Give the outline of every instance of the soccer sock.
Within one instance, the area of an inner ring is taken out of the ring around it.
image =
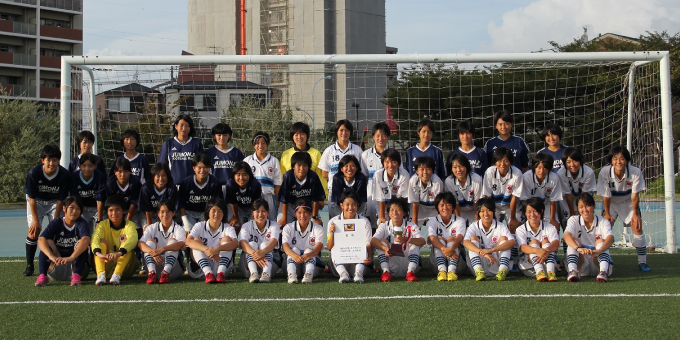
[[[294,260],[290,257],[288,257],[287,262],[287,271],[289,276],[292,273],[296,275],[297,275],[297,265]]]
[[[448,259],[449,264],[448,265],[448,271],[451,272],[455,272],[457,268],[458,260]],[[448,244],[447,242],[447,247],[451,247],[453,244],[453,242],[449,242]],[[459,249],[456,249],[455,251],[457,255],[460,255],[460,253]]]
[[[204,252],[193,250],[193,257],[201,268],[204,274],[206,275],[210,273],[212,273],[211,262],[213,262],[209,259],[208,259]]]
[[[637,252],[638,258],[638,262],[641,263],[646,263],[646,237],[644,233],[640,235],[634,235],[634,242],[633,242]]]
[[[438,271],[446,271],[446,267],[447,261],[443,254],[443,253],[440,249],[434,248],[434,253]]]
[[[51,262],[47,256],[41,251],[38,256],[39,272],[40,274],[44,274],[46,275],[48,271],[50,263]]]
[[[155,272],[156,270],[156,264],[152,257],[147,253],[144,253],[143,259],[147,269],[150,272]]]
[[[248,270],[249,270],[251,274],[253,273],[257,273],[257,264],[254,260],[252,256],[248,254],[245,254],[247,263]]]
[[[34,265],[34,260],[37,248],[37,239],[32,239],[28,237],[27,237],[25,242],[26,244],[26,257],[27,265],[32,266]]]
[[[378,255],[378,259],[380,263],[380,266],[383,272],[389,272],[389,260],[384,251],[380,250],[381,249],[376,249],[376,251]],[[390,245],[384,244],[388,247]]]
[[[569,271],[577,271],[577,267],[580,254],[578,252],[575,248],[569,247],[567,249],[567,254],[566,259]]]
[[[510,265],[510,259],[512,251],[517,251],[517,247],[514,247],[509,250],[502,251],[500,252],[500,256],[499,263],[500,263],[499,267],[499,271],[503,270],[507,270]],[[499,246],[508,241],[499,241]]]
[[[365,265],[362,263],[358,263],[360,264],[356,264],[355,269],[355,276],[357,273],[361,273],[363,274],[365,270]]]
[[[336,264],[335,267],[336,271],[341,275],[344,273],[348,273],[348,272],[344,265],[340,264]]]
[[[305,273],[312,274],[313,274],[316,263],[316,257],[312,258],[305,263]],[[311,252],[313,250],[309,249],[304,250],[304,254],[307,254]]]
[[[557,256],[556,252],[553,252],[549,254],[549,255],[546,262],[547,271],[550,272],[555,272],[556,268]]]
[[[229,267],[231,260],[232,251],[221,251],[219,255],[220,255],[220,260],[217,273],[222,273],[226,275],[227,268]]]
[[[511,254],[509,260],[512,260],[514,264],[516,262],[519,255],[519,249],[516,247],[518,246],[513,246],[510,250]],[[501,244],[500,242],[499,244]],[[509,267],[509,264],[508,265]]]
[[[265,265],[263,269],[263,273],[265,273],[265,272],[271,275],[273,259],[273,253],[270,252],[270,253],[265,254],[265,258],[268,262]]]
[[[598,259],[600,267],[600,271],[608,272],[610,260],[610,256],[608,250],[604,252],[603,252],[598,255]],[[596,245],[596,249],[598,249],[602,248],[603,244],[604,243],[600,243]]]
[[[166,253],[165,260],[164,271],[168,273],[170,273],[176,262],[179,255],[179,251],[172,251]]]
[[[469,251],[468,253],[470,257],[470,261],[475,271],[482,268],[482,262],[481,258],[477,252]],[[479,248],[479,244],[478,241],[472,241],[472,243]]]
[[[415,272],[419,264],[420,260],[420,247],[413,245],[412,244],[409,248],[409,264],[408,262],[407,272]]]
[[[544,264],[538,263],[538,256],[534,254],[529,254],[529,257],[532,263],[535,270],[536,274],[544,270],[543,265]],[[539,245],[535,244],[531,244],[530,246],[534,248],[540,248]]]

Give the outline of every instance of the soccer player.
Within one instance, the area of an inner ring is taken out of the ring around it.
[[[115,175],[111,177],[106,181],[105,190],[105,196],[110,197],[114,195],[119,195],[124,199],[125,203],[123,209],[127,220],[132,221],[136,226],[140,234],[143,225],[140,220],[140,215],[137,208],[139,205],[139,195],[141,188],[141,184],[137,178],[131,176],[131,165],[130,161],[124,158],[118,158],[113,166]]]
[[[295,211],[297,207],[295,204],[299,199],[307,199],[311,200],[312,218],[318,224],[322,223],[317,213],[324,205],[325,196],[323,190],[320,180],[316,173],[310,170],[312,161],[309,153],[303,152],[296,152],[291,158],[291,170],[287,171],[283,176],[281,189],[279,192],[278,199],[282,205],[281,209],[282,215],[281,219],[278,221],[279,225],[285,225],[295,220]]]
[[[480,176],[484,176],[485,171],[489,166],[489,159],[484,150],[478,148],[474,145],[475,131],[475,126],[470,122],[464,121],[458,124],[458,135],[461,146],[450,152],[447,158],[447,164],[450,164],[452,157],[457,154],[463,155],[470,163],[472,171],[473,172]],[[447,165],[446,170],[450,171],[451,167]]]
[[[174,183],[179,185],[185,178],[194,174],[191,163],[196,154],[204,152],[203,143],[198,139],[194,139],[195,132],[193,120],[189,115],[181,114],[177,118],[173,126],[174,137],[167,140],[162,144],[158,160],[158,162],[167,163],[171,170],[171,174]]]
[[[79,169],[71,174],[70,185],[70,195],[79,198],[83,205],[81,217],[88,223],[90,234],[92,233],[96,224],[99,220],[99,216],[104,216],[104,194],[106,179],[105,174],[95,169],[96,159],[94,155],[87,153],[80,156],[79,163]]]
[[[158,217],[157,212],[160,202],[166,200],[177,202],[178,195],[177,188],[174,184],[169,167],[167,163],[155,163],[150,170],[150,177],[151,181],[144,184],[140,190],[139,205],[139,211],[145,214],[145,221],[144,228],[156,221]],[[173,217],[175,212],[173,208]]]
[[[280,227],[278,223],[269,219],[270,213],[270,208],[268,202],[264,199],[256,199],[251,206],[253,219],[243,225],[239,234],[239,241],[242,252],[239,262],[240,271],[248,278],[250,283],[270,283],[272,275],[278,271],[279,267],[274,260],[274,252],[278,247],[278,242],[280,238]]]
[[[313,277],[320,274],[320,269],[316,264],[321,262],[320,253],[323,248],[323,228],[311,220],[312,212],[311,202],[307,199],[299,199],[295,204],[295,211],[296,221],[289,223],[283,228],[282,235],[282,245],[285,255],[284,259],[287,264],[286,269],[289,284],[293,284],[298,283],[298,276],[303,272],[302,284],[311,284]]]
[[[579,195],[577,199],[578,210],[580,215],[570,217],[567,223],[567,228],[563,235],[567,244],[568,282],[579,282],[581,277],[597,275],[596,281],[606,283],[613,270],[613,264],[608,250],[614,242],[614,238],[609,220],[595,215],[595,201],[590,193],[584,192]]]
[[[86,153],[92,154],[92,150],[95,142],[95,137],[93,133],[89,131],[85,130],[78,133],[76,137],[76,140],[80,150],[80,154],[70,160],[68,169],[69,173],[72,173],[79,169],[79,160],[80,156]],[[102,173],[102,174],[106,174],[106,167],[103,161],[99,156],[95,155],[96,162],[95,160],[96,169]]]
[[[456,215],[466,219],[470,224],[478,219],[476,208],[476,202],[482,197],[483,187],[483,180],[481,176],[474,172],[468,159],[462,154],[453,154],[448,159],[447,168],[450,169],[452,174],[445,179],[445,191],[450,192],[454,195],[459,204],[454,205]]]
[[[433,159],[435,167],[433,171],[440,178],[446,178],[446,172],[442,149],[430,143],[435,132],[434,123],[428,119],[423,119],[418,124],[417,131],[419,138],[419,143],[406,151],[406,157],[404,166],[411,176],[415,175],[417,171],[416,159],[418,158],[427,156]]]
[[[175,201],[163,200],[157,203],[157,213],[159,221],[150,225],[145,229],[143,234],[138,243],[138,247],[144,254],[144,263],[148,273],[146,284],[153,284],[157,282],[160,284],[166,284],[182,275],[182,270],[177,261],[179,252],[185,245],[185,230],[173,220],[175,213]],[[157,266],[162,266],[163,269],[158,278],[157,271]]]
[[[205,284],[218,283],[226,283],[227,270],[230,266],[233,252],[238,246],[238,240],[234,228],[225,222],[226,220],[227,203],[222,198],[211,198],[205,205],[205,220],[197,223],[193,227],[186,240],[186,246],[190,248],[192,257],[199,265],[204,275],[197,274],[190,269],[189,273],[192,278],[200,278],[205,277]]]
[[[526,172],[529,164],[529,149],[526,143],[521,137],[510,134],[513,126],[513,115],[509,112],[503,109],[502,111],[496,112],[494,116],[494,124],[500,135],[487,141],[484,148],[491,165],[495,164],[494,157],[494,152],[497,148],[504,147],[510,149],[512,152],[514,157],[511,163],[514,167],[522,170],[522,172]]]
[[[269,220],[276,221],[278,215],[276,198],[279,193],[282,181],[282,175],[279,160],[268,152],[268,148],[270,143],[270,138],[268,132],[258,131],[253,138],[253,146],[256,152],[243,160],[249,164],[253,171],[254,176],[258,180],[262,187],[262,198],[267,201],[269,208]]]
[[[567,147],[563,153],[562,157],[562,161],[564,165],[557,173],[564,183],[563,188],[563,192],[570,194],[565,194],[565,200],[561,201],[562,221],[564,227],[569,217],[577,214],[577,208],[574,199],[579,196],[583,191],[592,194],[596,191],[597,187],[596,179],[594,171],[588,166],[584,164],[584,157],[580,150],[572,147]]]
[[[345,155],[340,161],[338,166],[339,172],[335,177],[334,175],[332,186],[337,189],[332,194],[330,200],[333,204],[329,204],[329,216],[335,216],[341,213],[341,209],[339,203],[341,196],[346,189],[351,189],[357,193],[358,197],[359,210],[357,211],[361,214],[365,214],[366,210],[367,196],[367,177],[362,173],[358,159],[353,155]]]
[[[308,125],[303,122],[295,122],[290,129],[290,138],[294,145],[292,148],[288,149],[282,153],[280,161],[281,175],[292,169],[291,163],[291,159],[294,153],[299,152],[305,152],[309,154],[312,161],[310,169],[317,174],[320,179],[323,186],[326,197],[328,197],[328,185],[327,180],[323,175],[323,171],[318,166],[322,155],[320,151],[310,146],[308,142],[310,135],[310,129]]]
[[[376,250],[382,271],[381,281],[388,282],[392,281],[392,276],[399,277],[406,277],[407,281],[413,282],[419,280],[415,274],[420,270],[420,249],[426,242],[421,233],[420,228],[415,223],[409,222],[407,218],[408,210],[408,204],[406,200],[402,198],[394,197],[388,202],[388,208],[390,220],[379,225],[371,240],[371,244]]]
[[[37,243],[42,227],[42,221],[46,216],[49,222],[59,217],[62,212],[63,200],[68,196],[70,181],[70,174],[66,169],[60,166],[61,151],[54,145],[46,145],[40,152],[41,165],[34,166],[28,173],[23,191],[26,195],[28,232],[26,240],[26,256],[27,266],[22,276],[32,276],[34,272],[34,260],[36,251],[38,247]]]
[[[368,178],[367,189],[367,200],[365,216],[370,220],[373,226],[377,226],[376,217],[378,213],[379,205],[374,196],[375,190],[375,183],[374,176],[377,171],[383,168],[383,163],[381,157],[384,151],[389,148],[388,143],[391,132],[389,126],[384,122],[379,122],[374,125],[372,129],[372,137],[374,141],[374,146],[362,153],[361,158],[363,174]]]
[[[537,281],[542,282],[546,281],[553,282],[557,281],[556,271],[555,273],[557,257],[556,253],[559,248],[559,233],[557,227],[550,223],[546,222],[544,218],[545,206],[543,200],[537,197],[531,197],[524,202],[524,216],[528,220],[516,230],[516,241],[520,251],[524,254],[520,259],[519,267],[526,276],[536,277]]]
[[[372,231],[370,227],[370,221],[365,217],[359,214],[360,199],[356,192],[351,189],[345,189],[340,197],[338,204],[340,205],[341,213],[331,218],[328,223],[327,244],[327,250],[332,250],[334,246],[336,228],[340,227],[335,225],[343,220],[352,219],[359,219],[364,220],[365,225],[366,257],[362,263],[350,264],[336,264],[333,260],[331,255],[329,267],[331,268],[334,275],[339,278],[340,283],[350,283],[350,272],[354,273],[353,279],[355,283],[363,283],[366,270],[366,265],[372,264],[372,249],[371,245]]]
[[[437,273],[437,281],[454,281],[458,280],[458,274],[462,274],[465,269],[465,261],[459,266],[461,244],[466,233],[466,221],[463,217],[458,217],[453,213],[456,206],[456,197],[450,192],[444,192],[438,194],[435,198],[435,205],[438,215],[434,218],[429,219],[427,223],[428,233],[428,241],[432,246],[432,251],[430,257],[430,267],[433,272]]]
[[[559,221],[558,206],[563,197],[563,182],[556,173],[552,172],[551,170],[554,163],[552,157],[546,153],[538,153],[532,158],[531,169],[523,174],[523,185],[522,189],[521,200],[525,201],[532,197],[538,197],[545,205],[545,214],[542,215],[545,221],[555,226],[560,227]]]
[[[642,171],[638,168],[630,165],[631,157],[630,153],[624,146],[614,146],[607,157],[610,165],[602,167],[597,182],[597,193],[603,197],[603,218],[608,220],[613,225],[616,219],[620,219],[626,227],[631,227],[634,237],[633,243],[636,248],[638,256],[639,269],[644,272],[648,272],[652,269],[646,264],[646,238],[642,227],[641,212],[639,206],[639,193],[647,189]]]
[[[218,123],[210,130],[215,141],[215,145],[205,151],[212,161],[213,163],[213,168],[212,175],[216,177],[223,184],[228,182],[231,177],[233,166],[237,162],[243,161],[245,157],[241,150],[233,146],[229,146],[233,133],[231,127],[225,123]]]
[[[231,207],[231,216],[227,222],[239,232],[242,224],[254,218],[251,211],[253,201],[262,197],[262,187],[253,174],[247,162],[240,161],[235,163],[229,182],[226,185],[226,201]]]
[[[392,197],[399,197],[408,199],[408,193],[410,176],[406,170],[401,165],[401,157],[398,151],[394,149],[386,149],[381,156],[383,165],[383,169],[377,170],[374,176],[375,185],[374,186],[374,198],[378,203],[378,225],[388,221],[388,213],[387,204]]]
[[[35,286],[46,286],[49,281],[48,275],[55,280],[65,280],[70,278],[72,287],[81,285],[81,278],[88,275],[87,269],[88,256],[87,251],[90,241],[90,229],[85,220],[80,217],[83,206],[78,197],[70,196],[65,199],[63,208],[64,216],[52,220],[41,234],[38,240],[38,245],[40,249],[39,260],[39,268],[40,274],[35,282]]]
[[[551,156],[554,160],[551,172],[557,173],[564,165],[562,159],[563,153],[568,147],[560,143],[563,136],[563,131],[559,125],[552,123],[547,123],[541,133],[541,137],[548,146],[538,151],[539,154],[543,153]]]
[[[430,156],[422,156],[415,160],[416,173],[409,179],[408,201],[412,206],[412,217],[411,221],[415,222],[419,226],[423,226],[427,219],[436,216],[436,212],[434,202],[436,195],[444,191],[444,184],[438,175],[434,174],[435,168],[435,162]]]
[[[131,175],[137,178],[140,182],[142,184],[146,183],[146,180],[149,175],[150,167],[148,160],[145,155],[136,151],[137,146],[141,143],[140,133],[133,129],[128,129],[122,132],[120,142],[124,149],[124,153],[116,158],[116,162],[120,158],[126,158],[131,164]],[[114,167],[112,167],[109,173],[109,177],[114,175]]]
[[[222,184],[217,178],[210,174],[212,167],[212,163],[211,159],[207,154],[199,153],[192,159],[192,171],[194,174],[184,179],[179,185],[177,205],[185,231],[190,232],[197,222],[204,220],[206,208],[206,203],[211,199],[218,198],[222,198]],[[224,209],[225,215],[228,210]]]
[[[97,286],[106,285],[107,277],[111,277],[109,283],[116,286],[120,284],[120,280],[130,278],[139,266],[139,262],[132,252],[138,244],[138,235],[135,224],[131,221],[125,219],[124,208],[127,204],[123,197],[119,195],[114,195],[107,198],[105,203],[108,219],[102,221],[98,224],[93,233],[90,246],[95,256],[94,259],[97,278],[95,283]]]
[[[502,281],[506,279],[508,269],[510,262],[511,250],[515,245],[515,239],[506,226],[502,223],[496,220],[495,217],[497,207],[493,199],[487,197],[480,199],[477,203],[477,209],[480,219],[472,224],[467,228],[463,243],[464,247],[468,250],[467,264],[471,271],[475,276],[477,281],[485,280],[487,275],[496,275],[497,280]]]

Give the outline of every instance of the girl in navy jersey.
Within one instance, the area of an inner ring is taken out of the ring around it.
[[[494,165],[493,154],[496,149],[500,147],[504,147],[510,149],[514,156],[514,162],[510,165],[512,165],[526,173],[529,165],[529,160],[528,156],[530,151],[526,143],[521,137],[511,134],[512,129],[514,122],[512,114],[505,110],[496,112],[494,116],[494,125],[500,134],[486,142],[484,149],[489,160],[489,164]]]
[[[177,189],[170,174],[170,169],[166,163],[156,163],[150,170],[150,181],[143,185],[140,192],[139,205],[140,211],[144,213],[146,220],[145,227],[153,223],[157,220],[157,210],[159,202],[165,200],[169,200],[173,202],[177,202]],[[174,207],[173,214],[174,216]]]
[[[81,155],[79,169],[71,174],[70,189],[70,196],[79,197],[83,204],[82,215],[83,219],[85,219],[89,226],[90,233],[92,233],[96,224],[99,220],[99,216],[104,216],[104,201],[106,178],[104,174],[95,169],[96,159],[94,155],[87,153]]]
[[[226,202],[231,205],[231,217],[227,222],[234,227],[238,233],[242,224],[249,221],[253,218],[251,211],[253,201],[262,197],[262,189],[261,185],[254,176],[248,163],[241,161],[234,164],[230,179],[227,184],[226,197]]]
[[[80,154],[70,160],[68,169],[70,173],[72,173],[79,169],[79,159],[83,154],[88,153],[92,154],[95,141],[95,137],[93,133],[89,131],[85,130],[78,133],[76,137],[76,140],[80,150]],[[96,162],[96,169],[106,175],[106,167],[102,159],[98,156],[94,155]]]
[[[231,177],[232,169],[236,162],[243,161],[245,157],[241,150],[233,146],[229,146],[233,133],[232,129],[228,124],[222,123],[218,123],[210,130],[215,141],[215,145],[205,151],[208,156],[209,156],[213,163],[213,169],[212,173],[217,179],[223,183],[227,183]]]
[[[222,198],[222,183],[217,178],[210,174],[212,167],[212,162],[208,155],[201,153],[195,156],[192,161],[192,168],[195,174],[184,179],[179,185],[177,206],[182,220],[185,231],[189,232],[196,223],[203,220],[206,203],[212,198]]]
[[[560,143],[563,136],[563,131],[559,125],[552,123],[547,123],[541,133],[541,137],[548,146],[538,151],[538,153],[544,153],[550,155],[553,159],[552,173],[557,173],[564,165],[562,161],[562,157],[564,152],[568,147]]]
[[[435,127],[433,122],[428,119],[423,119],[418,124],[417,131],[419,139],[419,143],[406,151],[406,157],[404,162],[404,166],[411,176],[416,174],[417,170],[415,162],[417,158],[427,156],[432,158],[435,164],[434,173],[440,178],[446,178],[446,172],[442,149],[430,143],[435,132]]]
[[[358,194],[358,213],[364,215],[366,210],[367,194],[367,177],[362,173],[358,159],[353,155],[345,155],[340,161],[338,165],[339,173],[333,177],[333,187],[337,189],[333,191],[331,198],[332,203],[329,208],[329,216],[335,216],[341,213],[341,209],[339,204],[342,194],[347,189],[351,189]]]
[[[458,124],[458,135],[461,146],[451,151],[447,157],[447,164],[450,164],[452,157],[457,154],[460,154],[467,158],[471,166],[471,171],[480,176],[484,176],[484,173],[489,166],[488,158],[484,150],[483,150],[474,146],[475,130],[474,125],[466,121],[464,121]],[[447,166],[446,170],[450,171],[451,167]]]
[[[119,156],[115,159],[124,158],[130,161],[131,165],[131,175],[137,178],[141,184],[144,184],[149,173],[150,167],[149,163],[145,155],[135,151],[141,140],[139,133],[135,130],[131,129],[127,129],[121,134],[121,138],[120,142],[126,152]],[[114,169],[112,166],[109,176],[114,176]]]
[[[195,133],[193,119],[188,115],[179,115],[173,126],[174,137],[165,141],[162,145],[158,160],[169,165],[174,183],[179,183],[187,177],[194,174],[191,164],[192,160],[196,154],[204,152],[203,144],[200,140],[194,138]]]
[[[139,196],[141,185],[138,179],[131,176],[131,165],[128,159],[122,158],[118,158],[114,164],[114,175],[107,180],[105,188],[105,196],[110,197],[114,195],[120,195],[125,201],[125,205],[122,207],[127,220],[134,222],[137,226],[138,231],[141,231],[141,224],[138,220],[138,214]],[[99,220],[104,220],[101,216]]]

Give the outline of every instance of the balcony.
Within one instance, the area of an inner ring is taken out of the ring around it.
[[[0,20],[0,31],[8,32],[13,33],[31,35],[36,35],[36,25],[34,24],[25,23],[21,22],[4,20]]]
[[[34,98],[36,95],[36,90],[35,86],[31,86],[12,84],[0,84],[0,88],[9,96],[18,97],[25,97]]]
[[[43,99],[59,99],[60,97],[60,88],[56,87],[47,87],[41,86],[40,89],[40,98]]]
[[[65,10],[78,12],[82,12],[82,0],[40,0],[40,6]],[[35,4],[35,0],[31,0],[34,2]],[[27,1],[32,1],[30,0],[24,0]]]
[[[17,65],[26,66],[36,66],[36,57],[33,55],[24,54],[20,53],[4,52],[0,52],[0,63]]]
[[[66,28],[54,26],[42,25],[40,27],[41,31],[41,35],[43,38],[48,37],[71,40],[82,41],[83,39],[83,31],[78,29]]]
[[[40,56],[40,64],[41,68],[51,68],[60,69],[61,65],[61,58],[59,57],[44,56]]]

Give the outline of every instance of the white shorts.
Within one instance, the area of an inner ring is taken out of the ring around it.
[[[500,264],[499,252],[496,252],[491,254],[495,257],[495,262],[493,265],[485,258],[481,256],[479,257],[482,264],[482,268],[487,276],[494,276],[498,273]],[[469,270],[472,275],[475,275],[474,269],[471,263],[470,259],[469,250],[466,255],[466,263]]]
[[[90,234],[92,235],[95,226],[98,220],[98,215],[97,208],[95,207],[84,207],[84,209],[82,213],[82,218],[87,222],[90,229]]]
[[[467,264],[465,258],[465,252],[462,248],[459,253],[458,265],[457,265],[455,273],[459,275],[463,274],[467,268]],[[433,274],[438,274],[438,266],[436,262],[436,258],[434,252],[435,247],[432,247],[431,250],[429,262],[429,266]]]
[[[36,200],[37,212],[38,219],[41,225],[45,217],[47,217],[48,223],[53,220],[56,209],[57,200],[49,201]],[[29,198],[26,194],[27,208],[27,222],[29,229],[33,221],[30,204]]]
[[[599,263],[597,257],[595,257],[580,255],[580,258],[583,257],[583,263],[579,269],[578,268],[578,273],[580,277],[593,276],[597,276],[600,271]],[[613,269],[613,264],[614,263],[610,262],[608,272],[608,276],[611,276]]]
[[[520,255],[518,261],[518,267],[526,277],[535,277],[536,273],[533,264],[530,259],[529,255],[520,252]],[[545,263],[544,262],[543,267],[544,270],[547,274],[547,267]],[[556,266],[557,268],[557,263]]]
[[[274,196],[275,195],[263,195],[262,198],[267,201],[267,202],[269,206],[269,214],[268,219],[271,221],[277,221],[278,211],[277,202]],[[252,212],[250,215],[252,216]]]
[[[282,268],[286,277],[289,273],[288,272],[287,264],[288,256],[284,251],[282,254]],[[319,262],[322,258],[318,255],[317,254],[316,260],[317,262],[312,273],[314,277],[318,277],[321,273],[321,269],[319,266]],[[305,263],[301,263],[303,264],[296,264],[296,269],[297,273],[296,273],[298,277],[304,275],[305,271]]]
[[[418,214],[418,221],[411,221],[415,223],[420,227],[424,226],[430,218],[437,216],[437,212],[434,206],[431,207],[420,204]],[[412,205],[409,210],[412,211]]]
[[[632,200],[629,200],[619,203],[610,202],[610,214],[615,221],[617,218],[623,222],[626,227],[630,226],[630,222],[633,216],[634,211],[633,210]]]
[[[404,257],[396,256],[388,257],[388,264],[390,273],[394,277],[405,277],[408,269],[409,261],[409,255],[412,249],[417,248],[419,253],[421,247],[415,247],[411,245],[404,252]],[[414,272],[418,273],[422,266],[418,265]],[[377,254],[384,254],[384,252],[377,250]],[[420,253],[417,254],[420,255]]]
[[[501,207],[496,206],[496,210],[495,214],[496,218],[499,222],[505,222],[506,224],[509,222],[511,215],[510,206],[509,204]],[[516,208],[516,218],[519,222],[523,220],[523,216],[522,211],[521,202],[518,201]]]
[[[467,225],[469,225],[475,222],[476,220],[475,211],[473,210],[461,210],[461,216],[459,217],[465,218],[467,221]]]
[[[335,277],[339,277],[339,274],[336,269],[331,256],[329,256],[329,260],[328,267],[331,271],[331,272]],[[356,271],[356,264],[345,264],[343,265],[350,275],[354,275]],[[366,275],[370,273],[370,269],[366,264],[364,268],[363,274]]]

